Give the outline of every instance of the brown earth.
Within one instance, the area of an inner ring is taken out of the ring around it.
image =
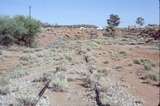
[[[97,68],[104,69],[108,70],[107,73],[111,72],[112,74],[110,75],[116,76],[117,80],[121,82],[122,86],[126,87],[128,91],[129,92],[135,96],[142,98],[144,102],[144,106],[158,106],[159,100],[159,87],[154,85],[159,83],[148,79],[140,79],[139,76],[139,72],[141,76],[145,75],[145,70],[142,65],[136,64],[133,61],[137,59],[145,59],[150,60],[153,64],[154,62],[155,66],[153,69],[157,73],[159,69],[159,56],[160,54],[158,50],[157,46],[148,44],[138,44],[132,45],[126,44],[122,44],[120,40],[119,39],[120,43],[117,42],[115,43],[112,42],[108,44],[105,44],[111,38],[107,38],[104,43],[99,41],[98,39],[99,45],[100,47],[93,50],[93,54],[95,58]],[[89,106],[93,103],[91,102],[93,101],[87,100],[86,93],[87,89],[82,86],[81,86],[84,82],[80,80],[76,80],[72,81],[69,81],[69,88],[68,92],[54,92],[48,89],[45,93],[49,98],[51,105],[62,106]],[[51,29],[49,30],[41,33],[38,38],[37,40],[39,45],[42,49],[46,48],[47,49],[49,45],[51,45],[53,42],[57,40],[57,38],[61,36],[66,39],[74,40],[81,39],[82,41],[86,39],[85,35],[89,35],[88,39],[89,37],[90,39],[90,34],[91,30],[84,30],[82,31],[78,29],[58,29],[54,30]],[[0,62],[0,73],[2,73],[10,71],[14,68],[20,63],[19,60],[21,56],[22,55],[26,53],[22,52],[26,49],[24,48],[18,48],[12,47],[16,49],[6,49],[2,50],[2,55],[0,56],[2,60]],[[51,66],[45,67],[51,69],[55,66],[49,65]],[[74,58],[82,58],[77,56],[76,54],[77,57],[72,56],[72,60]],[[32,67],[33,69],[37,68],[41,68],[39,67]],[[101,32],[98,32],[100,37],[101,36]],[[124,52],[124,54],[119,54],[120,52]],[[74,36],[77,35],[76,37]]]

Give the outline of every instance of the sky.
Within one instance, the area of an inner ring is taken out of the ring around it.
[[[27,16],[29,14],[28,10],[28,6],[31,5],[32,7],[32,17],[37,19],[43,22],[47,22],[51,24],[61,24],[65,25],[80,24],[91,24],[101,26],[105,26],[107,25],[107,21],[106,21],[110,14],[117,14],[120,16],[121,20],[120,26],[136,25],[135,24],[136,18],[140,16],[144,18],[145,20],[145,24],[158,24],[159,22],[159,11],[158,0],[0,0],[0,15],[7,15],[11,16],[18,15],[23,15]]]

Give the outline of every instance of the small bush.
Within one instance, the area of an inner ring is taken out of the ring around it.
[[[0,77],[0,95],[5,95],[11,92],[10,91],[8,84],[9,86],[9,79],[8,79],[4,77]]]
[[[140,59],[141,63],[144,67],[144,69],[148,71],[152,69],[152,67],[155,67],[155,63],[154,65],[150,60],[146,59],[141,59],[141,61]]]
[[[131,62],[130,64],[129,62],[128,66],[132,66]]]
[[[37,79],[34,81],[46,81],[50,80],[51,81],[48,87],[50,87],[48,88],[54,91],[59,92],[67,91],[68,87],[68,81],[65,75],[61,72],[57,72],[49,71],[49,72],[42,74],[44,75],[37,80]]]
[[[124,51],[120,51],[119,54],[121,57],[127,57],[127,53]]]
[[[159,81],[160,79],[159,80],[159,75],[158,74],[148,73],[150,74],[146,75],[146,77],[154,81]]]
[[[152,68],[153,67],[149,64],[145,63],[146,64],[142,64],[144,65],[144,69],[147,71],[151,70]]]
[[[68,87],[68,83],[66,79],[61,79],[57,78],[57,79],[51,81],[50,86],[49,84],[50,89],[51,87],[53,91],[57,91],[61,92],[66,91]]]
[[[9,78],[14,79],[21,78],[30,74],[26,71],[22,69],[17,69],[13,71],[8,74]]]
[[[51,83],[50,81],[49,87],[52,88],[53,91],[58,91],[62,92],[67,90],[68,86],[68,82],[66,77],[61,73],[55,73],[57,74],[53,77],[55,78],[52,78]]]
[[[2,51],[0,51],[0,55],[2,55]]]
[[[105,60],[107,61],[102,62],[105,64],[109,64],[109,61]]]
[[[37,103],[37,99],[38,99],[36,94],[34,90],[26,89],[22,89],[18,92],[16,92],[16,101],[18,102],[17,106],[35,106],[36,101]]]
[[[124,51],[120,51],[119,53],[123,55],[127,55],[128,54]]]
[[[150,60],[146,59],[142,59],[138,60],[133,60],[134,64],[136,64],[143,65],[145,70],[148,71],[152,70],[152,67],[155,67],[155,63],[154,65]]]
[[[39,21],[36,20],[28,17],[22,16],[9,17],[5,16],[1,16],[0,19],[0,44],[3,45],[9,46],[10,45],[14,44],[14,43],[19,45],[23,45],[31,47],[33,42],[36,35],[40,30],[40,25]]]
[[[133,63],[136,64],[141,64],[139,60],[133,60]]]

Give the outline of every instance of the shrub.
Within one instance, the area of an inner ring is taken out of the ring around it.
[[[0,19],[0,44],[3,45],[8,45],[6,46],[13,44],[13,43],[21,45],[29,46],[31,47],[33,42],[36,35],[40,30],[40,22],[34,19],[28,17],[22,16],[9,17],[7,16],[1,16]]]
[[[120,51],[119,54],[120,55],[123,57],[127,57],[127,53],[124,51]]]
[[[49,85],[49,89],[50,88],[54,91],[58,91],[62,92],[67,90],[68,86],[68,81],[65,75],[64,75],[60,72],[57,73],[53,76]]]
[[[159,81],[160,79],[159,80],[159,75],[154,73],[150,73],[145,76],[153,81]]]
[[[0,53],[1,56],[3,54],[1,50]]]
[[[51,81],[49,86],[53,91],[57,91],[61,92],[66,91],[68,87],[68,83],[67,79],[63,78],[57,78],[59,77],[55,78],[56,79]]]
[[[6,45],[11,44],[12,44],[14,40],[13,35],[15,31],[15,28],[16,22],[9,17],[0,17],[0,44]]]
[[[9,78],[14,79],[21,78],[30,74],[26,71],[22,69],[18,69],[17,67],[17,69],[9,73],[8,74]]]
[[[31,88],[33,89],[26,89],[24,88],[22,89],[18,92],[16,92],[16,98],[15,98],[17,102],[18,102],[16,106],[35,106],[35,105],[37,101],[38,100],[37,95],[35,91],[35,89]]]
[[[45,73],[39,78],[34,80],[34,81],[38,82],[43,81],[41,82],[50,81],[49,86],[48,84],[48,88],[54,91],[58,92],[62,92],[67,91],[69,83],[68,84],[68,79],[67,78],[63,73],[58,71],[59,72],[50,71]]]
[[[150,60],[146,59],[141,59],[140,61],[142,65],[143,65],[145,70],[148,71],[152,69],[152,67],[155,67],[155,63],[154,65]]]
[[[140,66],[141,62],[140,61],[135,59],[136,60],[133,60],[134,65],[135,64],[139,64]]]
[[[0,75],[0,95],[5,95],[9,93],[10,93],[9,84],[10,82],[8,81],[10,80],[4,77],[1,77]]]
[[[152,68],[152,66],[150,64],[146,63],[142,64],[144,65],[144,69],[147,71],[151,70]]]
[[[148,71],[152,70],[152,67],[155,67],[155,63],[154,65],[150,60],[146,59],[142,59],[138,60],[133,60],[134,64],[136,64],[143,65],[145,70]]]

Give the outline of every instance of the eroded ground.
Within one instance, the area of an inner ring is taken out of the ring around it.
[[[0,53],[0,73],[1,78],[0,83],[0,106],[21,106],[25,105],[26,106],[33,105],[37,104],[37,106],[157,106],[159,101],[159,89],[158,85],[159,75],[159,57],[158,44],[145,44],[143,40],[135,38],[129,37],[108,37],[92,39],[73,40],[59,39],[55,39],[52,34],[48,35],[44,35],[39,39],[40,47],[34,48],[30,48],[20,47],[14,46],[7,49],[1,48]],[[40,93],[45,85],[49,80],[49,85],[42,96]]]

